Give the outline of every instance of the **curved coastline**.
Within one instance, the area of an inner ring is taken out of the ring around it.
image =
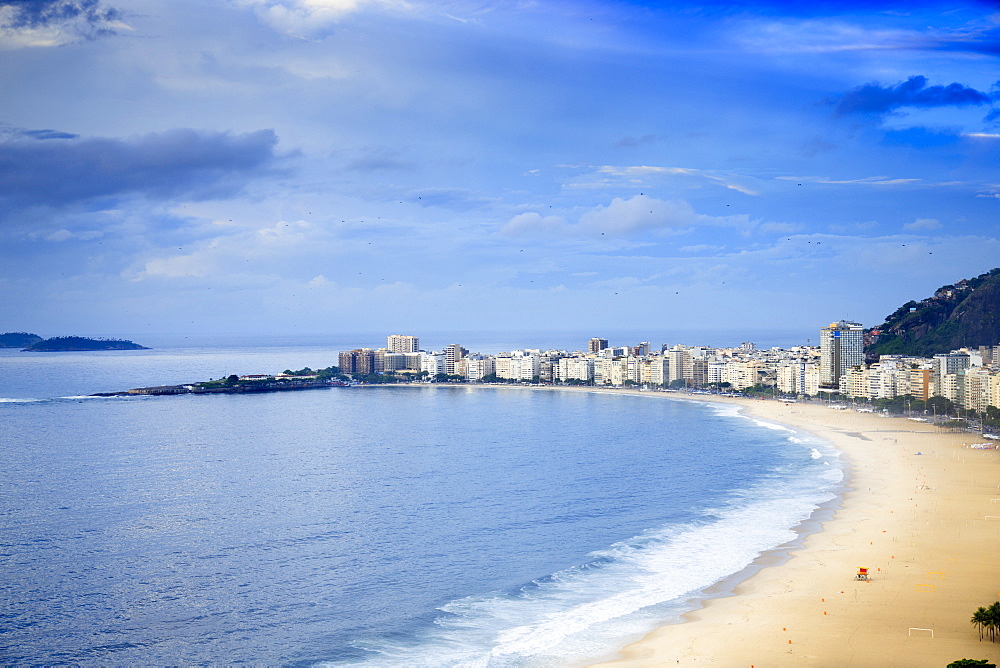
[[[933,427],[899,418],[830,410],[823,406],[713,397],[684,399],[739,405],[748,416],[790,426],[832,443],[843,455],[846,474],[841,498],[817,510],[798,530],[798,539],[761,555],[751,566],[710,588],[698,608],[622,649],[616,658],[596,665],[622,667],[673,665],[768,666],[942,666],[961,657],[1000,659],[1000,646],[981,641],[968,620],[973,609],[998,599],[994,554],[1000,546],[1000,521],[988,521],[1000,478],[997,450],[969,450],[976,434],[944,433]],[[862,565],[871,569],[872,582],[859,582],[852,577]]]
[[[743,567],[702,588],[693,590],[675,601],[681,609],[677,611],[678,617],[661,622],[667,624],[681,624],[689,615],[704,609],[711,600],[733,596],[739,586],[761,570],[786,563],[794,552],[802,547],[804,540],[814,533],[822,530],[823,524],[831,519],[842,503],[844,494],[850,483],[849,464],[842,450],[830,440],[817,435],[811,431],[772,416],[755,414],[741,401],[727,401],[717,396],[695,396],[614,388],[541,386],[465,385],[461,389],[473,390],[490,389],[509,389],[545,392],[583,392],[607,397],[624,396],[707,404],[727,410],[719,411],[720,415],[738,416],[756,423],[756,428],[787,430],[788,436],[807,435],[818,447],[829,448],[839,461],[838,469],[844,477],[824,488],[831,495],[828,500],[820,501],[807,516],[796,524],[787,526],[786,531],[793,535],[790,539],[763,550]],[[591,665],[595,661],[609,661],[618,653],[614,645],[608,645],[604,653],[593,654],[570,664],[574,666]],[[450,387],[446,385],[401,384],[412,389]],[[638,634],[618,638],[620,642],[641,641],[643,631]],[[655,660],[641,665],[661,665],[661,661]],[[645,627],[652,631],[654,626]]]

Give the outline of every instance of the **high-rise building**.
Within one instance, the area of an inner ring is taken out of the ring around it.
[[[588,344],[588,353],[597,353],[604,349],[608,348],[608,340],[599,338],[591,338]]]
[[[387,347],[390,352],[397,353],[413,353],[419,351],[419,338],[415,336],[401,335],[394,334],[387,337]]]
[[[445,348],[446,369],[446,373],[455,375],[457,362],[467,355],[468,351],[458,344],[451,344]]]
[[[376,373],[376,362],[375,351],[366,348],[340,352],[339,355],[339,367],[342,373]]]
[[[864,363],[863,339],[864,332],[862,324],[842,320],[820,329],[820,387],[829,390],[838,390],[841,377],[845,375],[848,370]]]

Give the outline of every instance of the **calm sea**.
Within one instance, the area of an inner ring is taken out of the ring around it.
[[[0,663],[19,665],[200,665],[215,664],[425,666],[549,666],[597,659],[694,605],[706,588],[747,567],[759,554],[796,538],[793,529],[836,494],[842,473],[835,451],[810,436],[741,417],[727,407],[603,392],[559,392],[451,386],[336,388],[295,393],[86,399],[93,392],[336,363],[336,351],[372,341],[301,341],[185,343],[174,339],[142,352],[32,354],[0,350]]]

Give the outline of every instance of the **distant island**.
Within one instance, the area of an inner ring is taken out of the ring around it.
[[[0,334],[0,348],[25,348],[43,340],[43,338],[33,333],[21,332],[8,332]]]
[[[61,336],[37,341],[23,348],[22,351],[35,352],[93,351],[128,350],[147,350],[148,348],[127,340],[115,339],[96,339],[72,336]]]

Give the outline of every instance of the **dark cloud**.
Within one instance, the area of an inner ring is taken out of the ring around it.
[[[52,25],[64,26],[71,23],[80,32],[87,36],[93,36],[113,33],[112,23],[121,20],[123,16],[119,9],[103,6],[99,0],[0,0],[0,10],[6,19],[0,26],[9,29],[37,28]]]
[[[990,95],[970,87],[955,83],[945,86],[927,86],[927,78],[923,76],[914,76],[893,87],[885,87],[875,83],[865,84],[846,93],[840,98],[836,106],[836,114],[841,115],[858,115],[881,116],[903,107],[913,107],[924,108],[946,106],[975,106],[991,103]]]
[[[53,131],[26,131],[0,142],[0,202],[9,210],[11,206],[62,206],[115,196],[139,195],[154,199],[166,199],[181,196],[193,199],[203,199],[236,193],[253,176],[273,170],[276,161],[275,150],[277,139],[272,129],[237,135],[226,133],[206,133],[186,128],[125,139],[105,138],[81,138]]]
[[[42,140],[47,139],[73,139],[78,137],[78,135],[49,129],[43,129],[39,130],[26,130],[22,132],[24,136]]]

